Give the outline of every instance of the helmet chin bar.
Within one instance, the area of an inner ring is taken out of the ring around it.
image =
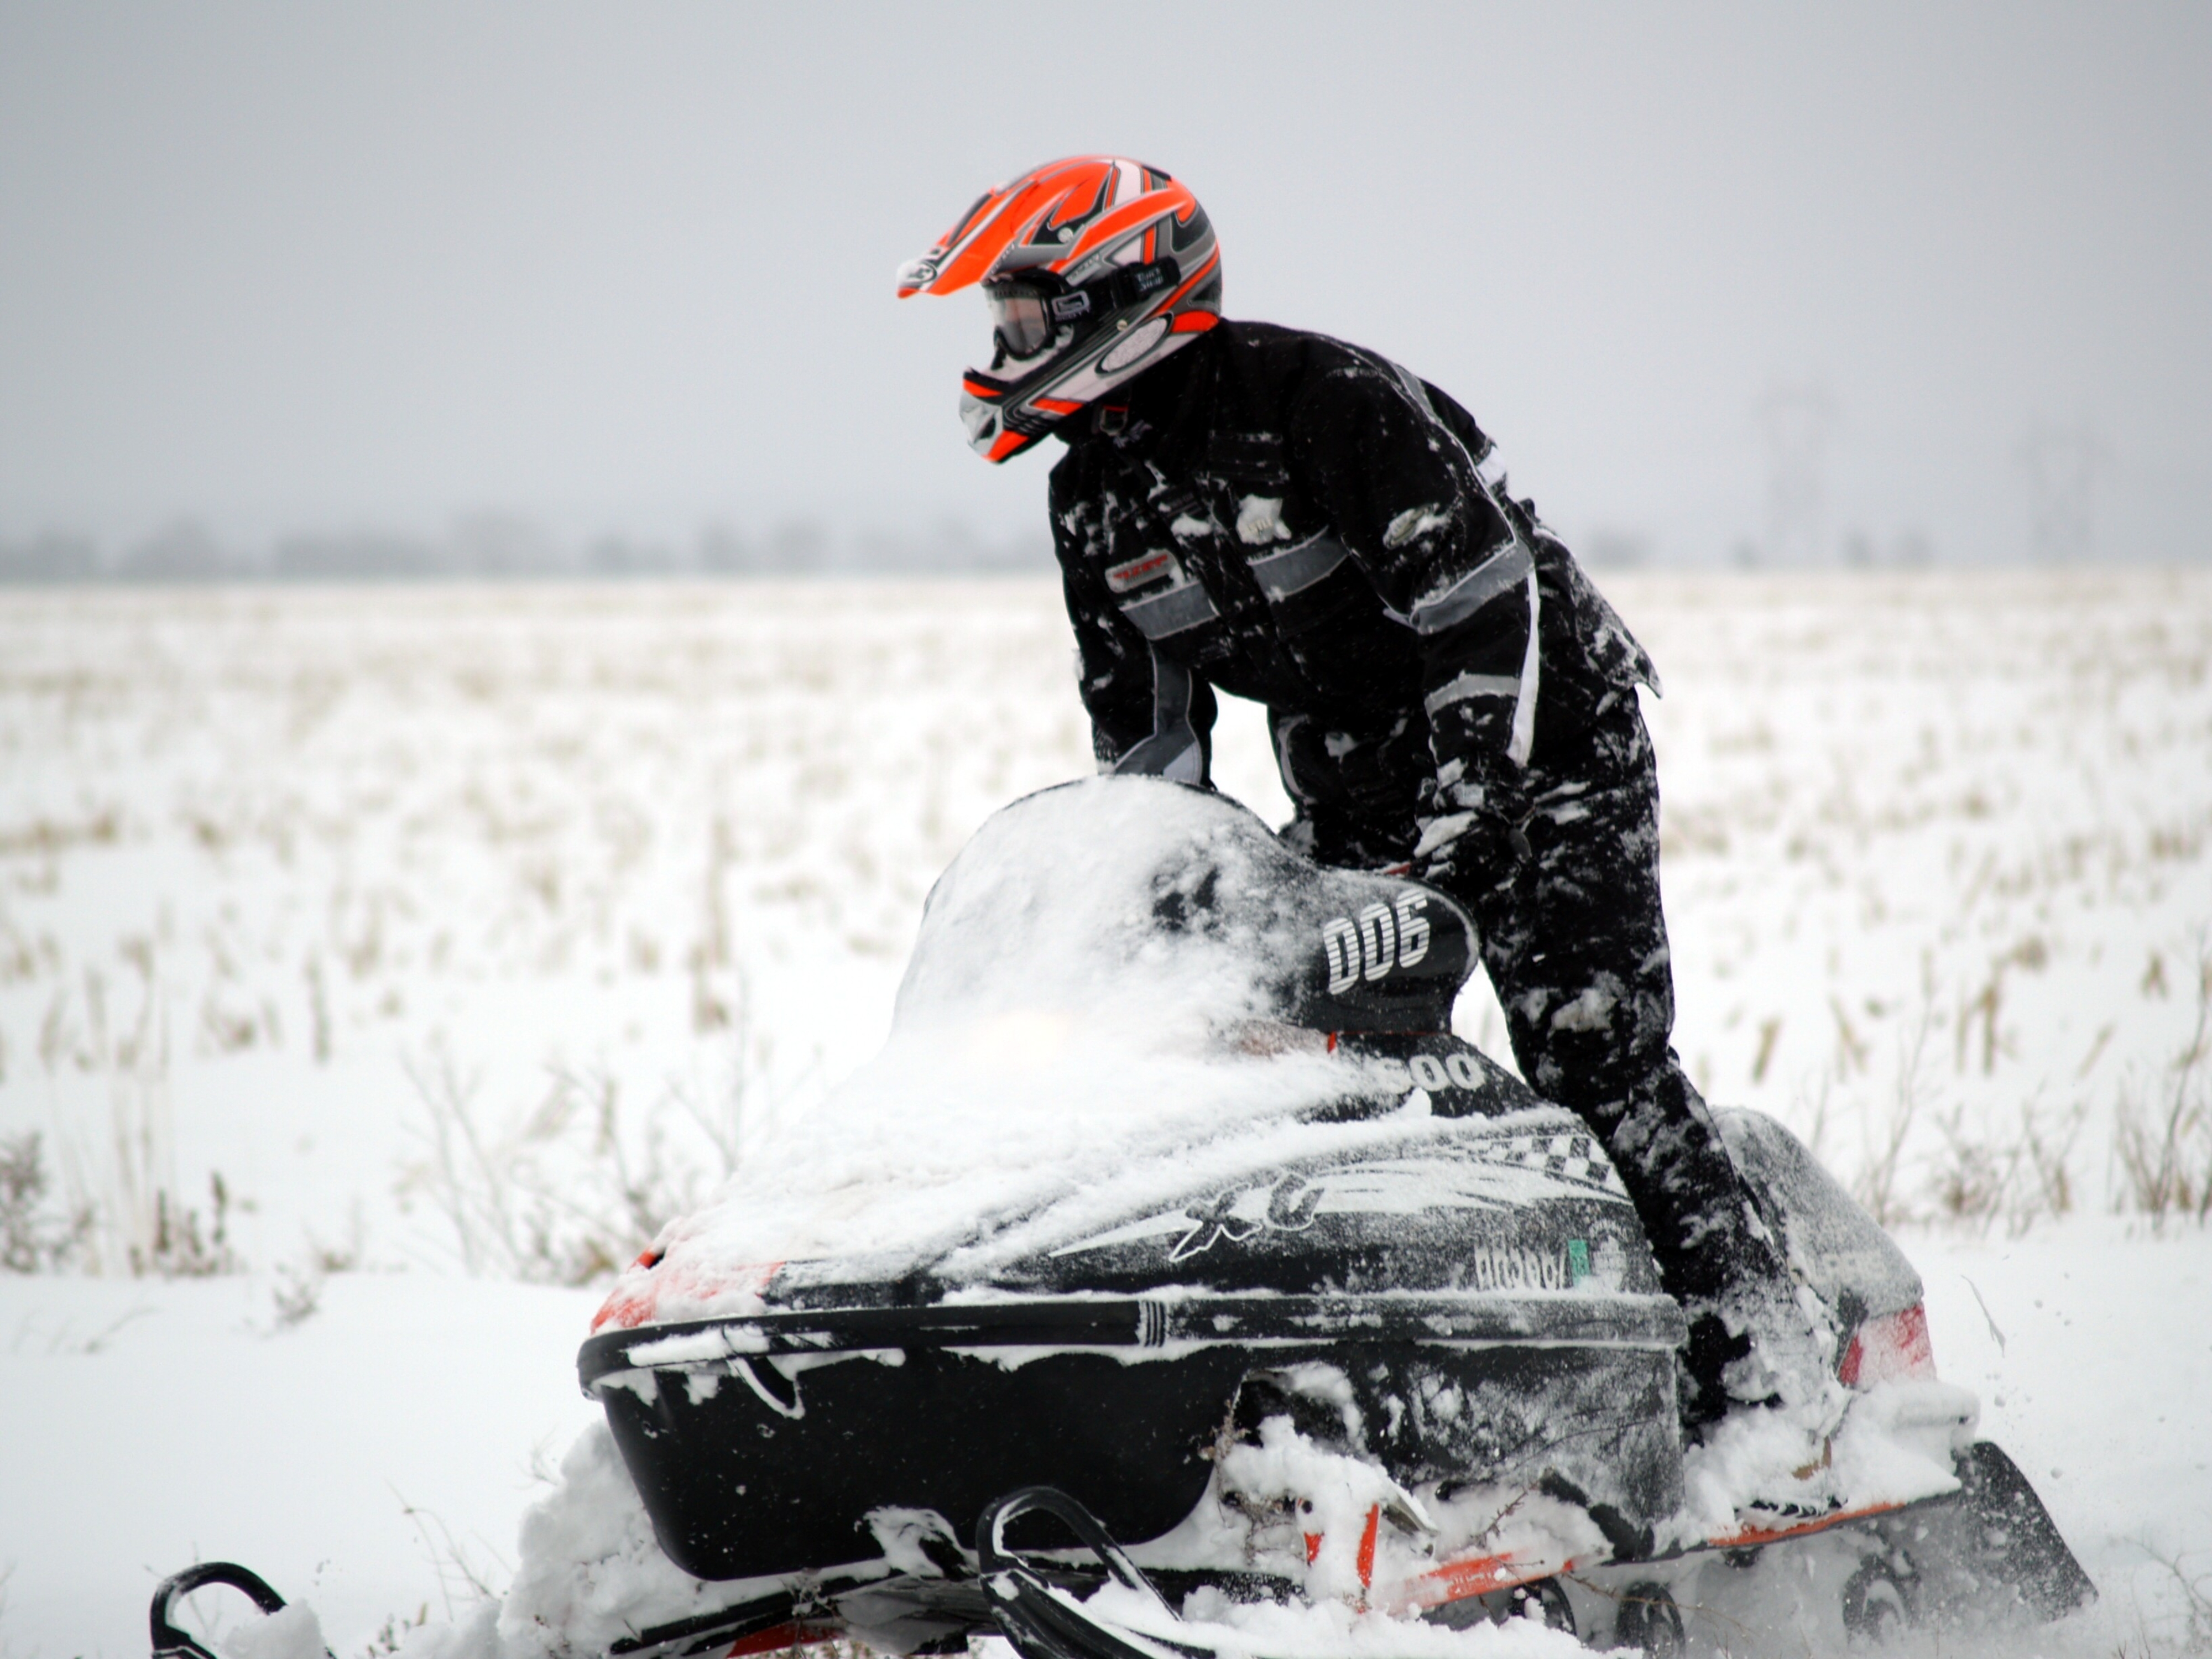
[[[964,378],[959,410],[970,447],[995,465],[1013,458],[1127,380],[1198,337],[1200,330],[1177,330],[1163,316],[1130,328],[1102,331],[1070,354],[1049,359],[1035,373],[1011,381],[992,373],[970,369]],[[1103,364],[1125,343],[1149,332],[1152,343],[1109,370]]]
[[[1000,435],[1000,416],[998,405],[978,398],[963,387],[959,405],[960,417],[967,432],[969,446],[988,459],[991,447]]]

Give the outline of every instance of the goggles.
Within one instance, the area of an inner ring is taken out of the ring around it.
[[[1062,283],[1052,287],[1038,277],[1018,277],[990,282],[982,288],[998,343],[1008,357],[1018,360],[1034,356],[1053,343],[1060,326],[1076,323],[1092,314],[1095,302],[1087,289],[1071,289]]]
[[[1104,315],[1170,286],[1178,279],[1176,262],[1170,257],[1141,265],[1124,268],[1078,288],[1051,272],[1025,273],[986,281],[981,289],[991,313],[996,341],[1009,359],[1020,360],[1035,356],[1053,343],[1060,329]]]

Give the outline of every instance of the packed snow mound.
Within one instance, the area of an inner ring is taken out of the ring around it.
[[[1225,1654],[1267,1655],[1268,1659],[1591,1659],[1590,1650],[1566,1631],[1548,1628],[1535,1613],[1456,1628],[1375,1611],[1361,1611],[1340,1599],[1306,1605],[1270,1601],[1239,1602],[1209,1587],[1188,1596],[1178,1620],[1140,1592],[1110,1582],[1080,1603],[1091,1614],[1166,1645],[1206,1644]]]
[[[222,1659],[325,1659],[326,1649],[318,1617],[310,1607],[295,1602],[266,1617],[251,1619],[218,1640],[216,1648]]]
[[[1240,1169],[1351,1127],[1301,1122],[1322,1105],[1391,1095],[1390,1073],[1333,1051],[1327,1034],[1285,1023],[1321,956],[1319,916],[1381,878],[1323,872],[1283,846],[1249,811],[1217,795],[1156,780],[1102,778],[1060,787],[1020,800],[986,822],[932,890],[884,1048],[813,1111],[764,1133],[738,1174],[703,1210],[665,1229],[651,1260],[618,1281],[606,1315],[629,1324],[759,1311],[761,1291],[781,1266],[830,1257],[872,1279],[939,1263],[964,1247],[979,1273],[988,1262],[971,1248],[1047,1205],[1089,1194],[1104,1206],[1141,1203],[1144,1171],[1156,1169],[1180,1196],[1195,1165]]]
[[[707,1584],[680,1571],[661,1553],[639,1498],[604,1422],[587,1427],[567,1454],[555,1489],[531,1508],[521,1526],[520,1571],[503,1600],[485,1602],[459,1623],[422,1626],[406,1637],[398,1659],[562,1659],[606,1654],[615,1642],[641,1630],[710,1611],[728,1600],[728,1586]]]

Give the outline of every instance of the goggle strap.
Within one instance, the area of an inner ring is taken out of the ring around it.
[[[1171,255],[1139,265],[1122,268],[1086,288],[1103,290],[1108,310],[1119,310],[1145,298],[1173,288],[1180,277],[1179,264]]]
[[[1140,265],[1121,268],[1093,282],[1044,297],[1048,313],[1055,326],[1121,309],[1151,295],[1171,289],[1180,278],[1179,264],[1171,255]]]

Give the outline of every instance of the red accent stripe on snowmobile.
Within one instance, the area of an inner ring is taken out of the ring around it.
[[[1792,1526],[1772,1529],[1747,1525],[1737,1534],[1709,1540],[1709,1547],[1726,1549],[1758,1546],[1814,1534],[1844,1522],[1895,1511],[1909,1506],[1904,1502],[1884,1502],[1851,1510],[1839,1510]]]
[[[835,1623],[823,1624],[793,1621],[749,1634],[738,1639],[725,1651],[724,1659],[744,1659],[744,1656],[797,1649],[804,1644],[840,1639],[847,1634],[842,1626]]]
[[[1371,1505],[1365,1521],[1356,1558],[1358,1573],[1363,1590],[1371,1588],[1376,1554],[1380,1514],[1379,1504]]]
[[[1901,1311],[1866,1321],[1853,1335],[1838,1369],[1838,1379],[1849,1387],[1871,1387],[1881,1382],[1912,1378],[1934,1378],[1936,1374],[1923,1303]]]
[[[1467,1558],[1445,1563],[1406,1583],[1397,1607],[1407,1610],[1431,1607],[1491,1593],[1570,1571],[1577,1565],[1571,1559],[1558,1563],[1516,1559],[1510,1554]]]
[[[666,1271],[656,1271],[663,1258],[648,1251],[624,1273],[592,1320],[591,1329],[595,1333],[610,1325],[618,1329],[633,1329],[655,1322],[659,1302],[664,1294],[676,1294],[708,1303],[733,1294],[757,1297],[763,1295],[784,1262],[747,1264],[708,1278],[680,1264]]]

